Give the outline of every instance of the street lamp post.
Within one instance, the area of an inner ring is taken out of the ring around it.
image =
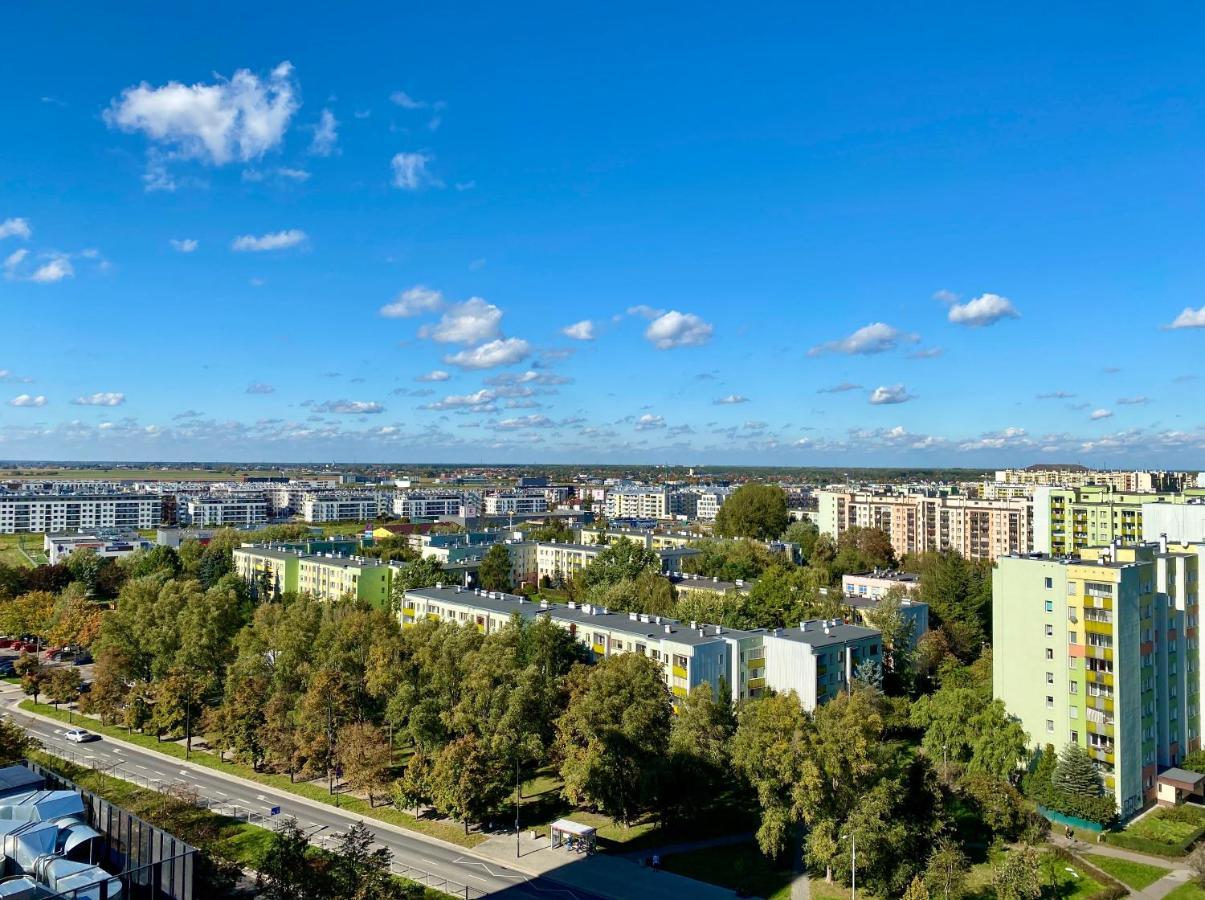
[[[516,758],[515,767],[515,822],[516,844],[516,858],[521,857],[520,828],[520,766],[518,758]]]

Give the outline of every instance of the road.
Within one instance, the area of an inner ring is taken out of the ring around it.
[[[186,767],[177,759],[102,738],[79,746],[62,739],[71,726],[30,717],[15,707],[23,697],[19,688],[6,684],[0,691],[0,700],[14,721],[43,743],[46,750],[138,784],[183,784],[205,798],[215,811],[272,826],[271,808],[280,807],[280,816],[293,816],[318,846],[326,846],[355,823],[363,821],[375,834],[377,842],[392,851],[395,870],[420,880],[421,872],[435,877],[426,881],[436,887],[441,878],[451,883],[446,890],[468,897],[538,898],[542,900],[604,900],[598,895],[567,887],[546,877],[535,877],[477,857],[464,849],[393,829],[386,824],[320,804],[314,805],[265,785],[251,784],[213,769]]]

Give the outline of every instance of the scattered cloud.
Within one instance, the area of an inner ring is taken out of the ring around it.
[[[858,390],[864,387],[860,384],[847,381],[818,389],[816,393],[827,394],[843,393]]]
[[[561,329],[561,333],[565,336],[572,339],[582,341],[591,341],[595,339],[595,326],[593,321],[586,319],[567,326]]]
[[[496,392],[486,389],[482,389],[471,394],[446,396],[442,400],[428,404],[423,409],[434,411],[438,411],[485,407],[493,404],[497,398]]]
[[[950,307],[947,318],[950,322],[971,327],[981,327],[991,325],[1005,318],[1019,318],[1019,314],[1012,303],[1008,298],[992,293],[985,293],[980,296],[961,304],[956,302]]]
[[[45,407],[48,398],[42,395],[21,394],[9,400],[9,405],[14,407],[29,408]]]
[[[218,166],[237,160],[245,162],[258,159],[279,146],[299,105],[291,63],[282,62],[263,78],[243,68],[228,79],[220,77],[212,83],[183,84],[174,80],[156,88],[145,82],[125,89],[102,114],[108,126],[127,132],[144,134],[152,144],[144,182],[147,190],[173,190],[176,184],[167,167],[172,160],[191,159]]]
[[[1149,397],[1141,395],[1136,396],[1117,398],[1116,404],[1121,405],[1131,406],[1134,405],[1145,405],[1151,402]]]
[[[1111,375],[1118,374],[1122,371],[1122,367],[1111,366],[1102,368],[1101,372],[1104,374]]]
[[[656,309],[647,305],[641,304],[630,307],[625,311],[630,315],[648,319],[654,319],[662,315],[665,311],[661,309]]]
[[[120,392],[98,392],[90,395],[80,396],[71,401],[75,405],[90,406],[115,407],[121,405],[125,402],[125,395]]]
[[[169,242],[172,247],[179,252],[187,254],[195,252],[199,246],[198,240],[190,238],[178,239],[172,238]]]
[[[405,91],[397,90],[390,95],[390,101],[401,108],[409,110],[416,110],[425,109],[429,106],[428,102],[415,99],[408,95]]]
[[[1091,413],[1089,417],[1092,420],[1100,420],[1110,418],[1113,416],[1112,411],[1104,408],[1098,408]]]
[[[885,323],[877,322],[860,328],[845,338],[818,345],[809,350],[808,355],[814,357],[830,353],[839,353],[853,355],[871,355],[887,352],[895,349],[903,342],[916,343],[920,338],[916,335],[903,332]]]
[[[307,181],[311,177],[311,173],[305,169],[284,167],[280,167],[275,170],[277,175],[283,178],[294,181],[301,182]]]
[[[905,403],[915,398],[913,397],[902,384],[887,386],[879,386],[872,391],[868,401],[873,405],[889,405]]]
[[[1077,394],[1061,390],[1048,392],[1036,394],[1036,399],[1042,400],[1049,399],[1069,399],[1074,398]]]
[[[273,385],[265,383],[252,383],[245,389],[246,394],[265,395],[274,393],[275,389]]]
[[[572,378],[545,371],[528,370],[520,373],[501,373],[486,378],[484,383],[496,386],[522,385],[557,386],[573,382]]]
[[[477,344],[499,336],[502,311],[496,306],[478,297],[473,297],[466,301],[454,305],[445,312],[438,323],[422,327],[419,331],[419,336],[443,343]]]
[[[495,423],[493,427],[503,430],[521,430],[537,428],[547,428],[555,426],[555,422],[545,415],[541,414],[532,414],[526,416],[504,419]]]
[[[666,424],[664,419],[661,415],[645,414],[635,420],[634,427],[636,431],[646,431],[664,428]]]
[[[1197,309],[1187,307],[1169,324],[1164,326],[1165,330],[1205,328],[1205,305]]]
[[[24,279],[36,283],[54,283],[72,277],[74,273],[74,269],[68,257],[64,255],[53,255],[50,259],[39,266],[29,275]]]
[[[392,184],[399,189],[412,191],[428,187],[442,187],[441,182],[430,173],[429,165],[434,159],[433,155],[423,152],[399,152],[391,158]]]
[[[444,382],[449,380],[451,376],[448,372],[441,370],[434,370],[422,375],[416,376],[415,380],[419,382]]]
[[[261,252],[291,248],[304,242],[307,238],[306,233],[299,229],[289,229],[283,231],[256,236],[252,235],[243,235],[236,238],[232,243],[232,250],[243,252]]]
[[[359,415],[383,413],[384,408],[381,404],[374,401],[346,400],[340,399],[311,405],[312,412],[321,413]]]
[[[15,218],[10,218],[0,221],[0,239],[15,237],[26,239],[30,238],[32,234],[32,229],[28,222],[25,218],[17,217]]]
[[[738,394],[733,394],[713,400],[713,405],[732,405],[743,404],[749,402],[749,398]]]
[[[441,292],[419,284],[400,293],[394,301],[381,307],[379,311],[379,315],[390,318],[405,318],[418,316],[423,314],[436,312],[443,308],[445,302]]]
[[[484,369],[513,364],[530,356],[530,346],[527,341],[516,338],[506,338],[492,341],[472,349],[467,349],[445,357],[443,362],[465,369]]]
[[[338,122],[331,110],[324,108],[321,112],[319,120],[314,129],[314,134],[310,146],[310,153],[317,156],[328,157],[337,152],[338,133],[337,135]]]
[[[663,350],[681,347],[700,346],[709,342],[713,334],[714,327],[694,314],[670,310],[652,320],[645,331],[645,336],[658,350]]]
[[[930,348],[919,349],[908,354],[906,358],[917,360],[935,359],[943,355],[944,351],[942,347],[932,347]]]

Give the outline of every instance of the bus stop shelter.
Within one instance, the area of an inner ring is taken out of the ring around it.
[[[596,829],[591,826],[565,819],[558,819],[551,824],[550,832],[551,848],[566,846],[572,849],[592,855],[596,849]]]

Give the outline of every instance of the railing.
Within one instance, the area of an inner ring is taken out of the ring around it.
[[[395,864],[391,864],[391,874],[410,880],[452,896],[465,898],[465,900],[473,900],[487,896],[485,891],[413,867]]]

